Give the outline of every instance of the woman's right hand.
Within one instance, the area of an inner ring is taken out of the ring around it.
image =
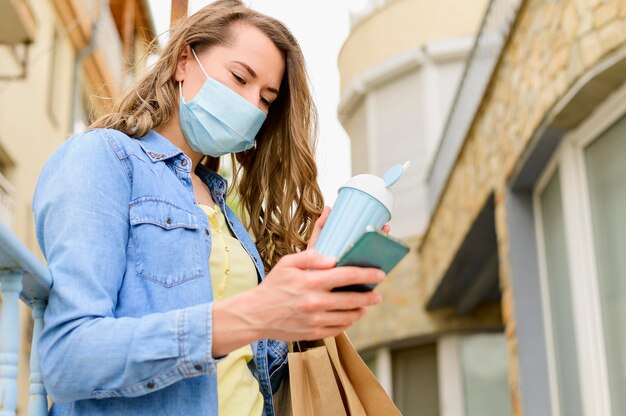
[[[348,328],[365,313],[366,307],[380,303],[381,297],[375,292],[332,292],[332,288],[355,284],[377,284],[383,281],[385,276],[379,269],[355,267],[333,267],[337,260],[322,255],[312,250],[305,251],[283,257],[270,272],[261,284],[254,289],[239,295],[214,304],[213,309],[213,356],[224,355],[233,350],[254,340],[266,338],[287,341],[317,339],[336,335]]]

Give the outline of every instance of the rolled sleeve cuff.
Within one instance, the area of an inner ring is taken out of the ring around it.
[[[183,309],[179,315],[178,320],[178,338],[181,351],[183,370],[186,376],[196,376],[200,374],[215,374],[217,371],[217,364],[223,357],[215,359],[212,355],[212,321],[213,315],[212,302]]]

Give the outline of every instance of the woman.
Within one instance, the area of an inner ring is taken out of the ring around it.
[[[239,1],[217,1],[178,23],[160,59],[112,113],[96,121],[88,131],[71,138],[53,154],[42,171],[33,201],[38,241],[47,260],[54,281],[39,344],[44,383],[53,401],[52,415],[218,415],[273,415],[272,394],[277,390],[286,371],[286,341],[334,336],[349,327],[368,307],[381,301],[377,293],[334,293],[331,288],[356,283],[379,283],[385,276],[379,271],[363,268],[332,268],[336,260],[309,251],[329,211],[323,209],[312,148],[315,117],[299,45],[280,22],[244,7]],[[226,181],[217,174],[220,155],[235,153],[240,204],[246,214],[241,222],[225,203]],[[245,229],[257,237],[254,242]]]

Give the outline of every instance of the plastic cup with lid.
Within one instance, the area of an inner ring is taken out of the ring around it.
[[[370,226],[380,230],[391,218],[393,209],[393,194],[391,188],[400,178],[409,165],[409,161],[402,165],[395,165],[386,172],[383,178],[372,174],[363,174],[354,176],[340,187],[337,199],[313,249],[324,255],[339,258],[366,230]]]

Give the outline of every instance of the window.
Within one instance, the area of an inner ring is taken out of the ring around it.
[[[548,337],[551,341],[553,348],[550,352],[551,359],[555,368],[555,376],[556,380],[553,384],[557,386],[561,414],[574,416],[582,414],[579,386],[578,368],[576,348],[572,348],[575,342],[570,283],[570,277],[567,250],[565,225],[563,215],[563,204],[561,194],[561,184],[558,169],[552,176],[538,197],[540,230],[543,229],[539,246],[543,246],[542,264],[544,277],[543,286],[544,295],[549,299],[546,306],[549,310],[547,318],[549,331]]]
[[[59,97],[60,95],[57,77],[59,72],[59,44],[59,35],[55,26],[53,34],[52,41],[53,46],[50,52],[50,60],[48,88],[47,107],[49,118],[55,126],[58,126],[62,116],[59,114],[60,108],[58,104]]]
[[[626,326],[626,141],[626,83],[593,112],[590,117],[565,137],[534,193],[535,213],[541,272],[542,290],[553,413],[558,416],[581,415],[626,415]]]
[[[436,346],[433,344],[397,350],[393,352],[392,364],[393,368],[393,399],[401,412],[406,415],[439,416],[439,396],[437,378],[437,355]]]
[[[626,344],[626,157],[626,118],[623,118],[585,149],[585,157],[589,194],[599,289],[601,300],[607,364],[613,414],[620,415],[626,414]]]
[[[508,383],[508,360],[505,335],[501,333],[494,334],[479,334],[461,337],[460,354],[463,377],[463,385],[465,400],[465,416],[512,416]]]
[[[1,145],[0,147],[0,222],[10,229],[12,229],[13,225],[14,203],[15,189],[11,182],[6,178],[14,167],[14,163]]]
[[[377,359],[376,355],[374,351],[371,351],[367,353],[360,353],[362,359],[372,373],[375,377],[379,377],[377,369]]]
[[[90,110],[92,107],[91,102],[81,82],[75,87],[80,91],[77,91],[77,97],[78,99],[75,105],[73,117],[73,132],[79,132],[84,131],[91,122],[90,117]]]

